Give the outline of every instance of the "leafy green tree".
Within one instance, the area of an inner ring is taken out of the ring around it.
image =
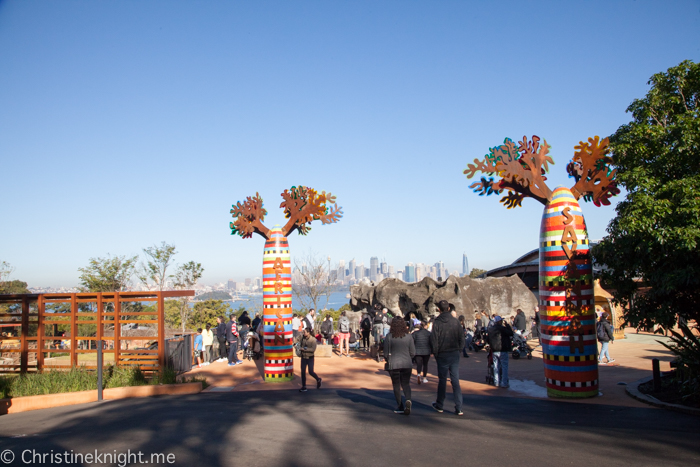
[[[469,275],[470,278],[476,278],[482,274],[486,273],[488,271],[487,270],[476,268],[472,268]]]
[[[179,289],[190,289],[194,287],[203,274],[203,269],[200,263],[191,261],[180,266],[175,275],[175,287]],[[185,296],[179,299],[180,305],[180,324],[183,333],[185,330],[185,325],[190,322],[190,316],[193,312],[193,309],[189,306],[190,298]]]
[[[165,324],[167,328],[174,330],[179,329],[183,332],[184,327],[182,326],[181,313],[181,305],[180,300],[174,299],[164,300],[164,314]]]
[[[219,316],[224,316],[225,321],[232,312],[230,304],[221,300],[207,300],[205,301],[195,303],[191,317],[190,315],[189,326],[193,329],[203,327],[208,323],[214,327],[216,324],[216,318]]]
[[[627,110],[634,117],[631,122],[620,127],[609,139],[619,182],[627,191],[626,199],[618,204],[615,217],[607,227],[608,234],[593,252],[596,262],[608,266],[602,273],[603,280],[613,286],[616,301],[627,307],[624,318],[628,324],[647,329],[657,325],[667,328],[673,327],[678,317],[700,321],[700,131],[699,104],[700,98],[700,65],[688,60],[664,72],[653,75],[649,82],[651,88],[644,98],[634,100]]]
[[[104,292],[123,291],[128,290],[131,278],[134,273],[138,256],[131,257],[123,256],[108,257],[106,258],[90,258],[88,267],[77,269],[81,274],[79,278],[81,285],[80,289],[85,292]]]
[[[160,246],[155,245],[151,247],[144,248],[143,250],[147,257],[149,258],[146,263],[141,265],[137,276],[144,285],[150,289],[155,288],[161,292],[164,288],[167,279],[173,277],[172,275],[167,275],[168,268],[172,265],[173,257],[177,253],[175,245],[169,245],[163,241]]]
[[[5,282],[9,280],[9,278],[14,270],[14,267],[9,263],[5,261],[1,261],[3,262],[0,262],[0,282]]]
[[[22,281],[17,280],[8,281],[0,282],[0,294],[23,294],[30,293],[27,287],[27,283]]]

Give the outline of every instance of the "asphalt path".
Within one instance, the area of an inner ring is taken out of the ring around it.
[[[479,395],[465,396],[464,416],[459,417],[447,410],[440,414],[430,408],[430,394],[417,392],[411,416],[393,414],[394,402],[391,392],[368,389],[310,389],[308,393],[277,391],[207,393],[191,396],[165,396],[94,403],[0,416],[0,462],[15,457],[8,465],[55,465],[59,459],[65,465],[151,465],[151,453],[169,455],[159,465],[200,466],[414,466],[467,465],[488,466],[643,466],[698,465],[700,461],[700,418],[654,408],[637,408]],[[71,454],[103,453],[103,457],[73,464]],[[105,453],[122,456],[109,463]]]

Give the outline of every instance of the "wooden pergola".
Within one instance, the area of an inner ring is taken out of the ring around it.
[[[97,342],[102,340],[105,361],[111,361],[118,365],[137,365],[144,371],[156,371],[165,364],[165,341],[164,298],[194,296],[194,290],[169,291],[77,293],[57,293],[0,295],[0,328],[2,332],[0,339],[0,372],[24,372],[41,370],[46,367],[55,368],[68,368],[80,365],[87,368],[96,368]]]

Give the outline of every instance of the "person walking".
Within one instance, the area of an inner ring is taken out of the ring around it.
[[[331,317],[329,313],[327,313],[324,318],[321,324],[320,328],[320,332],[326,345],[332,344],[331,340],[333,336],[333,323]]]
[[[303,319],[302,325],[311,329],[312,334],[314,334],[316,321],[316,311],[312,307]]]
[[[513,325],[513,328],[521,333],[524,337],[527,329],[527,319],[522,309],[517,309]]]
[[[209,365],[212,359],[212,346],[214,338],[214,335],[211,329],[211,325],[207,322],[205,329],[202,333],[203,341],[203,352],[204,366]]]
[[[601,348],[598,360],[598,364],[605,365],[616,361],[610,357],[608,348],[610,343],[614,341],[614,335],[612,327],[608,321],[609,314],[605,312],[601,314],[601,315],[596,327],[597,337],[601,344]],[[602,361],[603,357],[606,357],[607,362]]]
[[[465,337],[465,341],[464,346],[462,350],[462,354],[464,358],[469,358],[469,355],[467,353],[467,348],[471,341],[467,343],[467,327],[466,320],[464,316],[465,315],[459,315],[458,320],[459,322]]]
[[[383,335],[383,321],[384,317],[379,304],[375,304],[374,310],[370,310],[370,314],[373,318],[373,345],[378,347],[381,342]]]
[[[345,356],[349,356],[349,343],[351,330],[350,329],[350,321],[346,315],[346,311],[343,311],[338,321],[339,350],[339,354],[342,358],[343,354],[343,347],[345,347]]]
[[[198,369],[202,367],[202,341],[203,343],[202,329],[198,327],[197,332],[194,341],[194,348],[193,352],[196,359]]]
[[[369,314],[365,312],[360,322],[360,328],[362,336],[362,346],[364,350],[369,350],[370,344],[370,336],[372,329],[372,320]]]
[[[389,315],[388,310],[387,308],[383,308],[382,311],[383,316],[382,325],[383,323],[382,332],[382,337],[384,338],[389,334],[392,320],[393,320],[393,317]]]
[[[488,329],[488,336],[489,342],[493,355],[493,364],[494,386],[505,388],[509,387],[508,369],[509,359],[509,354],[512,350],[512,343],[511,338],[514,333],[509,324],[499,316],[497,314],[493,319],[494,323]]]
[[[297,339],[297,343],[301,350],[301,378],[302,386],[298,392],[307,392],[306,381],[306,375],[307,369],[310,376],[316,380],[317,384],[317,389],[321,389],[322,380],[314,371],[314,356],[317,345],[317,341],[309,327],[305,327]]]
[[[229,343],[228,366],[233,366],[244,363],[238,358],[237,351],[238,353],[238,337],[239,337],[237,324],[235,315],[231,313],[229,322],[226,329],[226,339]]]
[[[219,344],[219,359],[216,361],[222,362],[227,359],[227,342],[226,338],[227,330],[226,332],[227,326],[224,320],[223,316],[217,317],[216,337]]]
[[[297,313],[294,313],[293,315],[292,322],[293,338],[296,342],[296,340],[300,332],[301,322]]]
[[[393,413],[409,415],[412,407],[411,396],[410,380],[412,372],[412,360],[416,353],[414,341],[412,337],[408,332],[408,328],[404,319],[394,319],[391,324],[390,331],[386,337],[384,343],[384,354],[388,364],[388,369],[391,377],[394,394],[397,403],[397,407]],[[402,389],[405,398],[405,402],[402,401],[401,391]]]
[[[427,329],[427,322],[422,322],[417,326],[417,330],[412,335],[416,353],[415,357],[417,373],[417,380],[418,384],[427,383],[428,381],[427,377],[428,365],[431,353],[430,340],[430,333]]]
[[[260,313],[256,313],[254,318],[251,324],[251,329],[257,332],[258,327],[262,321],[262,318],[260,317]]]
[[[460,352],[464,346],[464,334],[458,320],[451,315],[448,302],[442,299],[438,304],[440,315],[435,319],[430,337],[431,348],[437,362],[439,379],[438,386],[437,399],[432,405],[435,410],[442,413],[446,394],[446,386],[448,372],[450,377],[455,405],[455,415],[463,416],[462,407],[463,402],[459,377]]]

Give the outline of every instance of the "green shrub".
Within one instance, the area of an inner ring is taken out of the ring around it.
[[[151,381],[151,384],[177,384],[177,374],[175,370],[171,368],[166,366],[159,371],[160,372],[154,375]]]
[[[696,402],[700,400],[700,340],[686,324],[679,323],[679,327],[684,334],[681,334],[672,330],[671,345],[658,341],[671,351],[677,358],[677,367],[675,375],[675,379],[680,385],[684,400]]]
[[[48,371],[31,374],[26,374],[13,378],[7,391],[9,396],[16,397],[71,392],[93,389],[97,387],[97,374],[81,368],[73,368],[68,371]]]
[[[138,366],[115,366],[109,365],[103,372],[103,388],[110,388],[132,386],[139,386],[149,384],[145,376]]]
[[[97,371],[76,367],[68,371],[54,370],[17,375],[0,376],[0,398],[5,398],[92,390],[97,388]],[[149,381],[138,366],[115,366],[111,365],[104,368],[103,373],[103,388],[110,388],[134,386],[153,384],[177,384],[177,373],[172,369],[167,367],[152,376]],[[191,380],[181,382],[195,382],[200,381],[207,387],[206,380],[202,378],[191,378]]]

